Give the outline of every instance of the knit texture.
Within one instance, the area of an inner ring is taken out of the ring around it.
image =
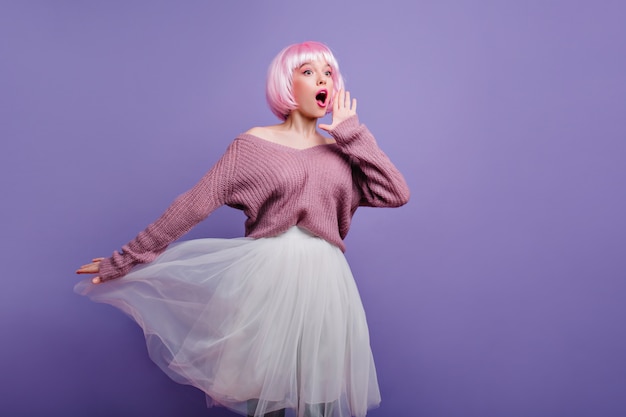
[[[405,204],[409,198],[409,190],[403,177],[387,157],[378,147],[374,138],[365,125],[359,123],[357,116],[352,116],[330,132],[336,143],[303,149],[295,149],[268,141],[249,134],[242,134],[233,141],[219,161],[200,180],[193,188],[178,197],[161,216],[111,257],[103,260],[100,265],[100,277],[104,281],[124,276],[136,264],[150,262],[166,249],[169,244],[179,238],[221,205],[226,205],[243,210],[247,218],[245,225],[245,236],[256,238],[276,236],[295,226],[301,227],[337,246],[345,251],[344,239],[349,230],[351,219],[358,206],[395,207]]]

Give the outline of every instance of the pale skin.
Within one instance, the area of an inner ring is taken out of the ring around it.
[[[297,149],[304,149],[325,144],[334,143],[332,139],[322,135],[316,128],[329,132],[342,122],[356,114],[357,100],[351,97],[348,91],[340,90],[335,94],[332,103],[332,124],[321,124],[317,125],[318,119],[325,115],[327,108],[319,104],[315,97],[319,89],[327,89],[330,94],[333,90],[333,82],[328,64],[322,60],[304,63],[301,67],[294,69],[293,80],[294,97],[298,107],[290,112],[286,120],[282,123],[270,126],[252,128],[247,133],[254,135],[262,139]],[[99,274],[100,264],[104,258],[95,258],[89,263],[81,266],[75,273],[79,274]],[[97,276],[91,279],[93,284],[99,284],[103,282],[101,277]]]

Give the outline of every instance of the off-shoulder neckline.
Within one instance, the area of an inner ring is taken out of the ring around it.
[[[262,138],[256,135],[249,133],[242,133],[237,137],[243,139],[248,138],[261,143],[266,144],[270,146],[295,152],[304,152],[313,150],[326,149],[329,147],[334,147],[338,145],[335,143],[330,143],[314,145],[306,148],[297,148],[270,141]]]

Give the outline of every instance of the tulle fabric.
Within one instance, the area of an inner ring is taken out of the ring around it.
[[[123,278],[93,286],[88,279],[77,284],[75,290],[95,301],[111,304],[131,316],[143,328],[150,358],[176,382],[195,386],[206,393],[208,405],[221,405],[244,415],[261,416],[265,413],[284,408],[291,409],[287,414],[302,417],[364,417],[368,409],[378,405],[380,397],[364,311],[353,277],[341,250],[301,229],[295,227],[277,237],[257,239],[204,239],[188,241],[172,245],[154,262],[136,268]]]

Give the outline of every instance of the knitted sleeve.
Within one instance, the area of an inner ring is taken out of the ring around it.
[[[99,277],[104,281],[121,277],[128,273],[134,265],[151,261],[164,251],[169,244],[183,235],[217,208],[225,204],[228,196],[234,175],[237,152],[237,141],[230,145],[225,153],[221,158],[200,180],[194,187],[179,196],[175,200],[158,219],[141,232],[132,240],[121,248],[122,250],[103,260],[100,265]]]
[[[350,157],[355,165],[354,172],[354,178],[362,194],[360,206],[385,207],[396,207],[406,204],[409,199],[410,193],[404,178],[387,156],[377,145],[373,136],[366,126],[360,123],[356,115],[344,121],[334,128],[330,133],[344,153]]]

